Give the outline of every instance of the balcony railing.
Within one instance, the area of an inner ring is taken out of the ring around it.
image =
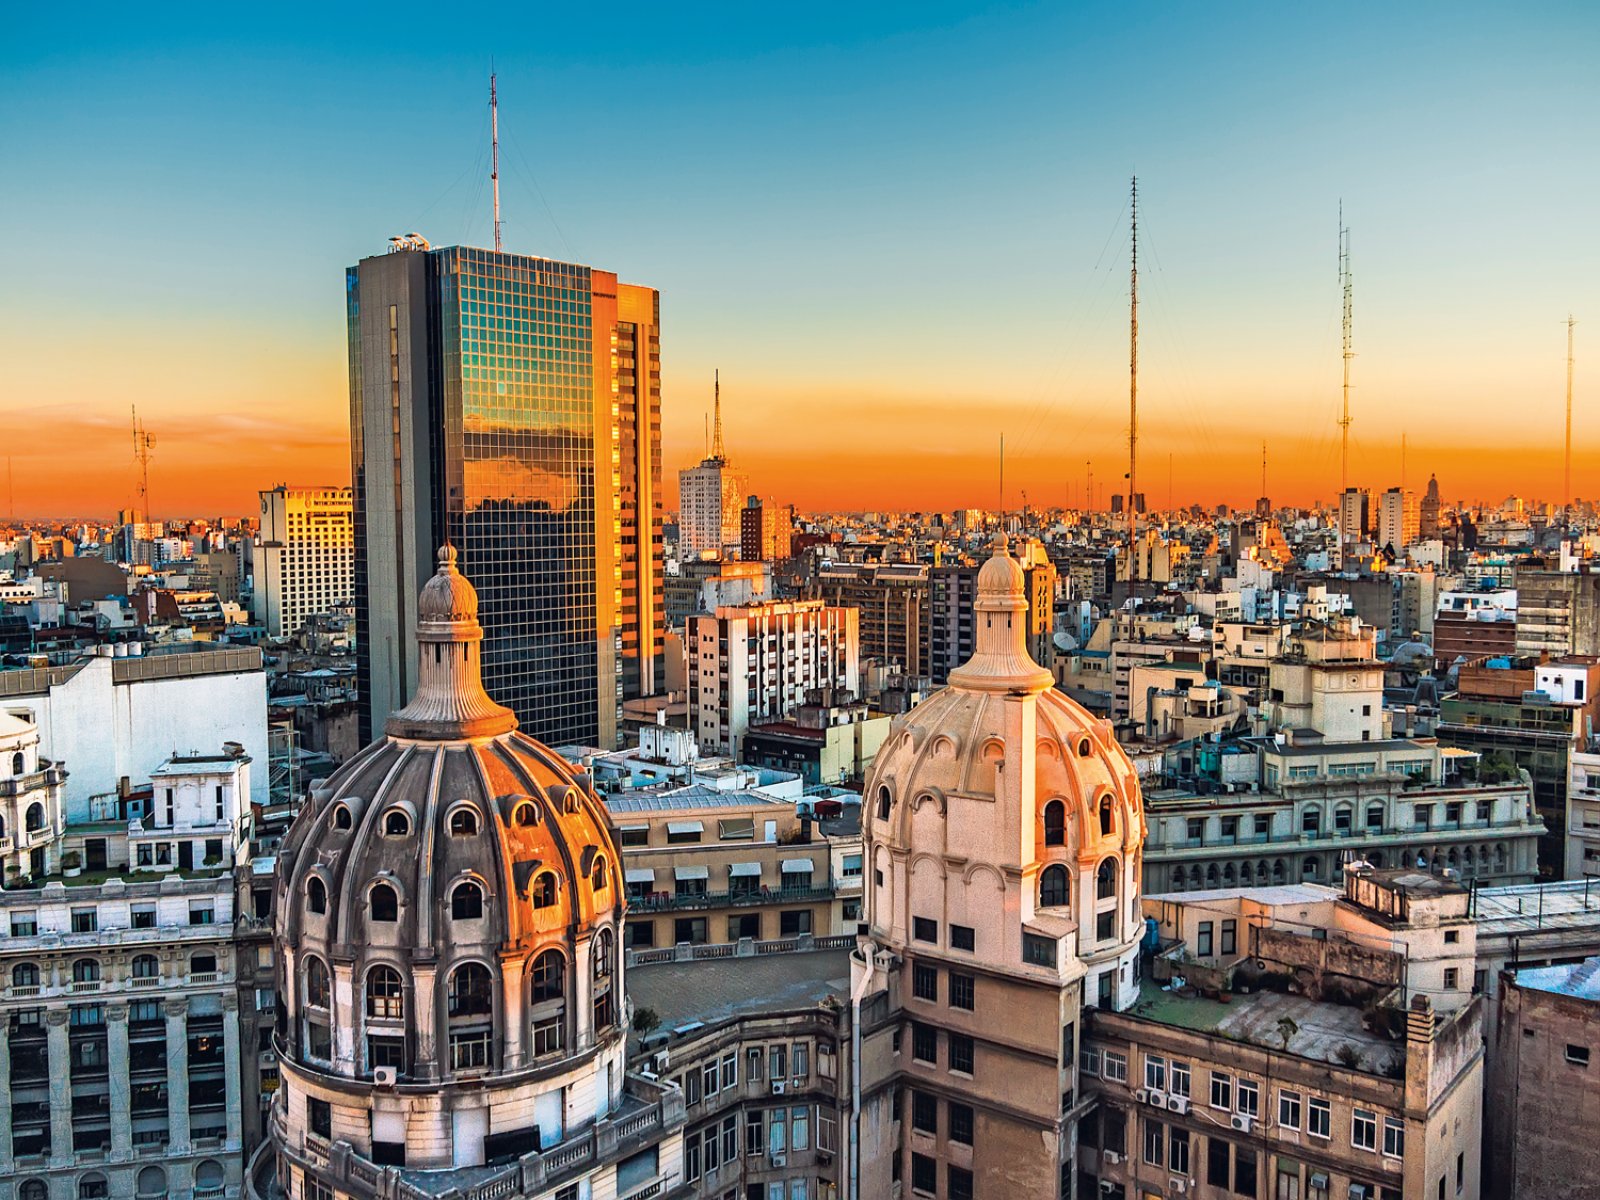
[[[748,891],[727,891],[679,894],[652,893],[629,899],[629,911],[635,913],[701,910],[831,900],[836,892],[832,885],[798,888],[764,888]]]

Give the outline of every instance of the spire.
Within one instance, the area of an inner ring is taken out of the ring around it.
[[[512,711],[492,701],[482,686],[480,647],[483,635],[477,616],[478,600],[475,589],[456,567],[456,549],[447,543],[438,550],[438,572],[423,586],[418,604],[419,681],[410,703],[387,719],[385,732],[391,737],[428,741],[448,741],[495,736],[516,730],[518,722]]]
[[[718,462],[726,462],[726,457],[723,438],[722,422],[720,407],[720,373],[719,369],[714,372],[714,407],[713,436],[711,452],[711,458]]]
[[[949,674],[949,684],[963,690],[1034,694],[1047,690],[1053,684],[1052,674],[1033,661],[1026,647],[1026,577],[1022,565],[1010,555],[1007,536],[998,533],[992,544],[994,553],[978,574],[975,604],[976,642],[972,658]]]

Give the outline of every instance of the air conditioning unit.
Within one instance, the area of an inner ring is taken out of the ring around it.
[[[1121,1161],[1121,1156],[1117,1151],[1105,1150],[1102,1155],[1104,1163],[1108,1165],[1118,1165]]]
[[[786,1166],[786,1152],[775,1151],[770,1154],[770,1161],[772,1166],[777,1167],[782,1167]]]
[[[771,1084],[771,1092],[775,1095],[781,1095],[786,1092],[787,1082],[783,1080],[773,1080]]]
[[[1246,1114],[1233,1114],[1230,1119],[1231,1126],[1234,1130],[1248,1134],[1252,1130],[1255,1118]]]
[[[1135,1098],[1138,1103],[1150,1103],[1151,1092],[1147,1089],[1138,1089],[1135,1093]]]
[[[1168,1190],[1172,1195],[1179,1196],[1187,1194],[1189,1182],[1186,1178],[1178,1177],[1170,1177]]]
[[[1119,1190],[1120,1185],[1114,1181],[1108,1180],[1103,1180],[1099,1182],[1102,1193],[1111,1194]]]
[[[1190,1110],[1190,1097],[1178,1095],[1170,1095],[1167,1099],[1167,1107],[1170,1111],[1186,1115]]]
[[[375,1085],[381,1087],[393,1087],[397,1081],[397,1071],[395,1067],[378,1066],[373,1068],[373,1076]]]
[[[1145,1092],[1143,1099],[1148,1103],[1159,1108],[1165,1108],[1167,1101],[1167,1093],[1154,1089],[1150,1089]]]

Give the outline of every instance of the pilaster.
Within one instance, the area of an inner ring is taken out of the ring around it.
[[[68,1022],[70,1013],[64,1008],[46,1010],[45,1016],[50,1084],[51,1162],[54,1167],[70,1166],[74,1161],[71,1110],[71,1067]]]
[[[113,1003],[105,1007],[107,1037],[112,1161],[122,1161],[132,1157],[131,1126],[130,1055],[128,1022],[129,1008],[128,1003]]]
[[[173,1156],[191,1153],[191,1131],[189,1105],[188,1051],[187,1019],[188,1003],[185,998],[165,1000],[163,1006],[166,1022],[166,1038],[169,1136],[168,1149]]]

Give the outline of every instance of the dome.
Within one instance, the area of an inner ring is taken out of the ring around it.
[[[477,597],[446,546],[419,603],[420,670],[416,694],[386,725],[386,737],[363,749],[313,792],[279,848],[276,903],[285,1088],[292,1125],[301,1094],[349,1109],[344,1124],[378,1133],[396,1088],[439,1087],[471,1079],[496,1135],[439,1114],[436,1130],[414,1114],[401,1125],[413,1167],[490,1162],[500,1150],[554,1144],[564,1124],[584,1115],[561,1106],[562,1089],[582,1086],[599,1116],[607,1109],[607,1069],[621,1094],[625,1009],[619,951],[625,905],[618,853],[603,808],[588,779],[539,742],[517,731],[515,717],[484,694],[478,667]]]
[[[978,959],[1022,966],[1019,931],[1057,939],[1063,971],[1074,961],[1091,971],[1099,964],[1119,972],[1135,958],[1143,924],[1137,901],[1146,824],[1136,770],[1104,722],[1053,687],[1051,674],[1033,662],[1026,649],[1024,573],[999,537],[979,574],[975,654],[949,676],[949,684],[898,719],[867,776],[864,833],[872,869],[868,908],[872,935],[892,944],[915,938],[917,918],[959,925],[972,932]],[[1118,993],[1137,985],[1130,970]]]

